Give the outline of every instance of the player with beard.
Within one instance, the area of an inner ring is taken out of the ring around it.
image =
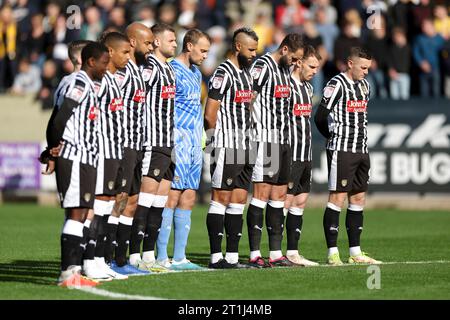
[[[205,112],[205,128],[208,138],[208,148],[212,146],[211,159],[211,170],[212,194],[206,222],[209,236],[211,257],[209,267],[215,269],[246,268],[250,266],[239,263],[239,257],[238,248],[243,226],[243,213],[251,180],[254,158],[250,143],[251,115],[250,108],[253,96],[252,87],[252,78],[249,71],[251,64],[255,57],[258,44],[258,38],[255,32],[248,28],[240,28],[234,32],[232,43],[232,53],[229,59],[222,63],[216,70],[210,80],[208,96]],[[226,236],[226,253],[224,259],[221,244],[225,228]]]
[[[130,59],[125,68],[116,72],[115,77],[121,89],[124,115],[123,126],[124,148],[119,179],[121,186],[121,192],[116,198],[114,208],[108,220],[108,234],[105,249],[105,256],[106,260],[112,260],[112,252],[115,248],[115,260],[111,262],[111,268],[115,271],[122,274],[147,274],[148,272],[140,270],[131,265],[127,264],[126,256],[130,240],[132,226],[136,208],[141,179],[141,170],[143,155],[143,144],[146,139],[146,121],[147,107],[145,101],[145,83],[142,73],[143,67],[146,63],[145,57],[153,50],[152,44],[154,39],[153,34],[145,25],[136,22],[129,25],[126,30],[126,34],[130,41],[131,46]]]
[[[312,46],[307,45],[304,50],[303,58],[295,63],[291,75],[291,86],[292,90],[291,99],[291,138],[292,160],[288,186],[288,194],[285,202],[285,206],[287,213],[286,223],[287,249],[286,255],[287,259],[296,265],[301,266],[317,266],[318,263],[308,260],[298,253],[298,247],[302,230],[303,220],[303,214],[311,187],[312,156],[311,143],[311,127],[310,120],[312,109],[313,87],[309,81],[312,79],[319,69],[320,56]]]
[[[196,198],[196,191],[199,187],[203,163],[202,140],[203,124],[201,96],[201,87],[202,75],[198,68],[207,57],[210,46],[210,39],[207,34],[197,29],[191,29],[186,34],[183,40],[183,46],[182,53],[170,62],[175,71],[176,81],[174,125],[176,167],[166,206],[162,214],[163,218],[159,235],[157,241],[157,264],[169,266],[173,270],[194,270],[202,268],[186,259],[185,253],[191,224],[191,214]],[[168,263],[167,247],[171,231],[172,221],[174,225],[174,253],[172,263]]]
[[[154,250],[162,220],[162,213],[166,203],[174,174],[175,164],[172,154],[173,148],[173,125],[176,84],[174,68],[166,61],[175,55],[177,45],[175,31],[171,26],[162,23],[154,25],[151,29],[154,36],[154,52],[148,56],[146,65],[142,72],[146,87],[146,101],[148,109],[146,121],[146,130],[145,153],[142,165],[142,183],[140,188],[138,204],[132,229],[130,245],[130,264],[144,270],[155,272],[166,272],[167,268],[157,265]],[[141,241],[143,245],[143,252],[141,257],[140,251]]]
[[[266,225],[269,237],[269,247],[270,253],[269,266],[292,266],[291,262],[282,254],[281,248],[284,219],[283,209],[286,197],[291,155],[290,142],[290,74],[289,67],[303,57],[303,43],[301,35],[293,33],[287,35],[282,42],[277,51],[264,55],[253,64],[251,71],[253,79],[253,89],[257,96],[252,110],[253,120],[254,136],[257,147],[257,157],[254,168],[252,178],[254,188],[253,197],[247,212],[247,223],[250,246],[250,264],[257,266],[264,267],[266,264],[260,253],[260,245],[263,223],[263,211],[267,204],[266,217]]]

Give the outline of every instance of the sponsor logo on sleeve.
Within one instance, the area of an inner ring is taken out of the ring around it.
[[[223,82],[224,78],[225,77],[219,76],[215,76],[213,80],[212,85],[214,89],[219,89],[221,86]]]

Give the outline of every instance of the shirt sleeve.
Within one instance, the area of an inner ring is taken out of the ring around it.
[[[261,89],[266,83],[269,79],[269,72],[267,64],[266,65],[263,61],[257,60],[251,68],[250,71],[253,81],[253,91],[261,92]]]
[[[224,70],[219,68],[215,72],[211,78],[209,82],[209,84],[208,97],[221,102],[226,92],[231,86],[231,82],[228,75],[226,74]]]
[[[320,103],[320,106],[325,108],[331,111],[341,98],[342,96],[342,88],[340,82],[334,79],[331,79],[327,84],[323,90],[323,94],[322,99]]]

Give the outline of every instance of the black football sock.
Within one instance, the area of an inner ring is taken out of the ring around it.
[[[323,225],[327,246],[328,248],[337,247],[337,243],[339,226],[339,222],[340,208],[330,203],[328,203],[327,207],[324,214],[323,221]]]

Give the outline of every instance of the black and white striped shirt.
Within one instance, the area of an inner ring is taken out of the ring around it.
[[[98,98],[100,111],[99,124],[99,153],[106,159],[122,159],[123,153],[123,130],[122,126],[123,116],[123,103],[120,88],[117,83],[113,74],[107,71],[99,85],[99,89],[97,94]]]
[[[221,102],[218,112],[214,135],[214,147],[219,148],[224,148],[245,149],[249,148],[251,129],[251,117],[250,108],[253,95],[252,86],[252,79],[249,70],[245,69],[239,69],[229,60],[225,60],[215,71],[209,83],[209,88],[208,97]]]
[[[173,147],[173,127],[175,96],[176,90],[175,73],[173,67],[168,62],[162,63],[152,54],[148,58],[148,65],[142,71],[143,77],[145,81],[147,93],[146,96],[146,101],[148,109],[147,118],[147,123],[146,146],[169,147]]]
[[[78,103],[77,107],[73,109],[73,112],[66,124],[62,138],[64,142],[60,153],[60,157],[71,160],[79,161],[84,164],[88,164],[96,167],[98,156],[98,125],[99,111],[97,98],[94,84],[85,71],[80,71],[70,85],[65,96],[65,97]]]
[[[367,138],[367,109],[370,93],[370,89],[368,81],[364,79],[360,81],[353,81],[346,76],[345,73],[340,73],[331,79],[327,84],[323,92],[323,96],[320,107],[324,107],[331,111],[328,117],[328,126],[331,136],[328,140],[327,149],[355,153],[368,153]]]
[[[288,68],[282,68],[275,61],[270,54],[266,54],[255,61],[250,71],[253,78],[253,90],[257,92],[257,97],[253,105],[253,124],[255,140],[259,142],[267,142],[285,144],[289,144],[290,98],[290,72]]]
[[[145,139],[145,118],[146,114],[145,95],[145,85],[140,68],[130,59],[125,68],[117,71],[114,75],[116,80],[120,87],[123,103],[123,127],[124,147],[125,147],[137,150],[141,150]]]
[[[291,76],[291,86],[292,90],[291,95],[291,142],[293,161],[312,161],[311,135],[311,126],[310,121],[312,109],[313,86],[307,81],[301,81]]]
[[[53,102],[54,107],[58,109],[61,107],[63,101],[68,89],[70,85],[74,80],[78,72],[74,72],[70,74],[63,77],[58,85],[57,89],[55,90]]]

